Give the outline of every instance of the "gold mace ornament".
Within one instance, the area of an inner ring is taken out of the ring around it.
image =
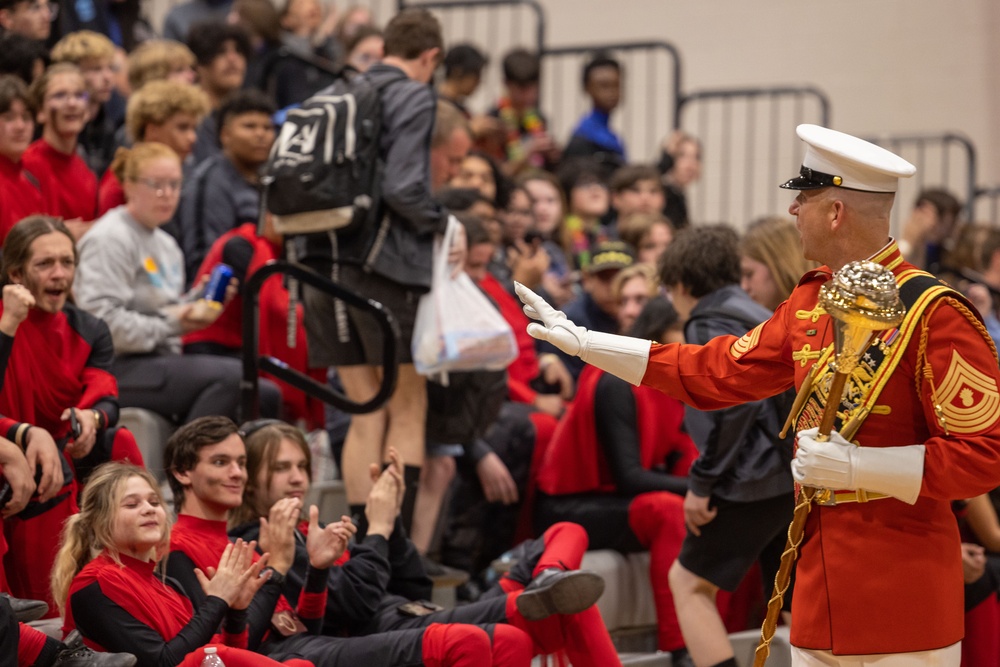
[[[877,332],[899,326],[905,314],[905,308],[900,300],[898,286],[892,272],[880,264],[866,260],[849,263],[834,274],[831,280],[822,286],[819,293],[819,303],[833,320],[835,357],[831,364],[833,374],[816,440],[826,440],[832,431],[843,396],[847,379],[871,344]],[[802,487],[799,492],[786,544],[775,579],[774,589],[761,630],[761,640],[755,652],[754,667],[763,667],[767,659],[793,566],[804,535],[805,525],[814,497],[828,502],[834,490]],[[810,393],[816,372],[815,368],[800,390],[786,429]]]

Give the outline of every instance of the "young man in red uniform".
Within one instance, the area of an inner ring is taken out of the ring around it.
[[[814,379],[796,423],[798,449],[791,468],[797,483],[829,490],[827,504],[814,506],[808,517],[797,570],[792,623],[793,665],[959,665],[963,627],[962,551],[949,501],[982,494],[1000,484],[1000,372],[995,351],[979,318],[960,295],[905,262],[889,232],[890,212],[899,178],[913,175],[914,167],[894,154],[849,135],[811,125],[801,125],[796,132],[808,144],[800,175],[782,186],[800,191],[788,210],[796,218],[805,257],[826,265],[806,275],[775,315],[742,337],[720,336],[704,345],[666,345],[590,332],[576,326],[523,286],[518,293],[544,323],[531,325],[528,332],[629,381],[655,387],[699,409],[715,409],[767,397]],[[907,314],[901,326],[876,338],[847,382],[853,401],[841,405],[844,414],[827,442],[816,439],[833,345],[833,321],[818,304],[819,287],[849,262],[869,259],[894,273]]]
[[[118,418],[117,384],[109,369],[113,351],[110,333],[104,322],[77,309],[68,299],[71,292],[77,258],[72,236],[58,219],[33,215],[14,226],[3,246],[3,302],[0,311],[0,372],[4,373],[0,394],[0,433],[24,449],[31,471],[38,469],[37,495],[20,513],[6,518],[4,529],[9,549],[5,556],[5,574],[14,596],[47,601],[52,615],[57,608],[49,590],[48,580],[63,521],[77,510],[75,497],[79,486],[94,467],[110,459],[127,459],[138,465],[143,463],[133,436],[126,430],[113,428]]]
[[[374,483],[366,504],[367,532],[329,572],[325,634],[371,635],[409,628],[424,628],[436,623],[506,624],[524,631],[534,642],[537,652],[551,653],[565,648],[573,664],[578,667],[618,665],[616,653],[594,603],[603,590],[603,582],[596,574],[578,570],[588,542],[582,527],[564,522],[552,527],[542,537],[519,547],[520,557],[516,566],[479,600],[447,611],[422,602],[430,597],[431,585],[414,544],[408,539],[400,518],[403,490],[402,461],[394,448],[389,449],[390,464],[382,473],[374,463],[369,473]],[[242,508],[235,514],[243,524],[232,529],[231,536],[258,540],[261,517],[286,500],[305,497],[310,487],[310,459],[308,446],[300,430],[272,419],[244,425],[248,454],[248,487]],[[307,542],[312,526],[300,521],[297,528],[294,564],[289,571],[284,590],[290,599],[297,599],[306,586],[308,565]]]
[[[97,178],[77,152],[79,137],[87,122],[89,97],[84,77],[77,67],[69,63],[59,63],[48,68],[43,75],[34,81],[30,89],[31,104],[36,114],[36,121],[43,126],[41,138],[30,145],[23,155],[24,167],[38,179],[46,204],[45,213],[63,218],[76,238],[81,238],[96,216],[97,202]]]
[[[530,642],[524,633],[501,626],[435,624],[425,628],[384,632],[372,637],[337,638],[320,635],[326,603],[328,571],[332,561],[318,559],[314,546],[328,530],[345,529],[354,532],[349,517],[322,529],[317,525],[318,509],[310,508],[311,525],[306,543],[308,565],[303,590],[294,609],[281,592],[295,556],[295,529],[303,506],[299,498],[290,498],[279,502],[261,523],[260,545],[271,555],[268,564],[270,579],[256,594],[248,610],[250,630],[248,648],[280,661],[291,657],[304,657],[319,667],[365,664],[408,666],[421,663],[438,667],[476,667],[482,664],[511,667],[526,667],[530,660]],[[226,417],[201,417],[180,428],[168,442],[164,457],[179,517],[171,533],[171,551],[167,567],[168,575],[178,580],[191,598],[196,611],[205,600],[196,573],[213,566],[229,543],[226,523],[230,510],[240,507],[247,478],[246,449],[234,423]]]
[[[10,228],[18,221],[27,216],[45,211],[45,204],[36,178],[24,169],[21,158],[31,142],[34,126],[30,109],[27,88],[18,77],[11,75],[0,76],[0,247]]]

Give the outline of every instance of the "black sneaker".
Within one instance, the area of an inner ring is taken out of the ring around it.
[[[531,621],[542,620],[554,614],[571,614],[580,613],[596,603],[604,591],[605,583],[602,577],[595,572],[584,570],[563,571],[554,567],[540,572],[517,598],[516,603],[518,610],[525,619]]]
[[[13,597],[6,593],[0,593],[0,597],[3,597],[9,604],[18,622],[25,623],[37,620],[44,616],[50,608],[46,602],[39,600],[22,599]]]
[[[85,646],[78,631],[73,630],[64,642],[62,650],[57,654],[53,667],[133,667],[137,662],[137,657],[127,653],[104,653],[96,652]]]

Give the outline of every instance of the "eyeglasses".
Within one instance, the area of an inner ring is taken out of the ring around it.
[[[62,105],[71,100],[75,100],[86,104],[89,100],[89,92],[83,91],[72,93],[63,91],[55,93],[45,99],[58,105]]]
[[[137,182],[147,187],[154,192],[157,197],[162,197],[168,194],[176,193],[180,191],[182,184],[182,180],[166,180],[144,179],[138,179]]]
[[[36,1],[27,4],[27,10],[36,13],[47,11],[49,14],[50,20],[54,20],[57,18],[59,11],[59,5],[46,2],[40,2]]]

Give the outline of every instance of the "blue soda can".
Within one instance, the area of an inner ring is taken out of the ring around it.
[[[220,263],[213,268],[211,275],[205,289],[204,298],[207,301],[223,304],[225,300],[226,290],[234,274],[233,269],[224,263]]]

